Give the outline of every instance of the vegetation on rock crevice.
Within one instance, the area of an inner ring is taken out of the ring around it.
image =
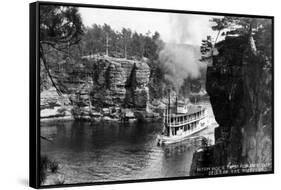
[[[207,171],[200,171],[196,168],[213,167],[219,167],[217,175],[223,174],[219,172],[226,172],[226,174],[232,174],[231,172],[245,173],[249,172],[268,171],[272,171],[272,110],[272,51],[271,30],[272,24],[270,19],[241,18],[233,17],[225,17],[217,20],[219,31],[224,28],[229,29],[224,40],[214,45],[210,45],[204,41],[201,49],[205,59],[212,62],[207,71],[206,89],[209,95],[216,121],[220,125],[215,130],[215,145],[207,148],[201,152],[195,153],[192,164],[191,175],[212,175]],[[215,47],[219,53],[217,55],[207,54]],[[237,27],[232,30],[228,28],[233,25]],[[199,161],[203,156],[205,161]]]

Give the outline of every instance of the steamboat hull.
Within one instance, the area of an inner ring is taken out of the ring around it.
[[[164,135],[158,135],[157,140],[157,144],[160,145],[164,145],[176,143],[186,140],[193,138],[195,134],[200,132],[206,129],[207,127],[207,125],[204,126],[193,131],[188,133],[189,134],[177,136],[173,136],[169,137]]]

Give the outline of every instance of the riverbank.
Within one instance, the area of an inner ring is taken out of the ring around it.
[[[53,121],[66,120],[80,120],[96,122],[104,121],[127,122],[150,122],[157,121],[161,119],[161,113],[142,111],[143,110],[127,109],[120,109],[119,107],[119,111],[114,111],[113,113],[112,109],[105,108],[98,112],[94,110],[89,109],[85,110],[85,109],[68,107],[67,109],[62,107],[55,107],[52,109],[45,109],[41,111],[41,116],[40,121],[43,122]]]
[[[40,121],[61,120],[77,120],[100,121],[136,121],[155,121],[161,118],[161,114],[150,109],[142,108],[144,109],[136,108],[124,108],[120,106],[116,105],[108,106],[104,107],[91,105],[87,99],[83,100],[80,95],[79,99],[79,103],[75,102],[77,97],[73,97],[72,95],[66,94],[59,95],[54,87],[51,88],[40,93]]]
[[[92,105],[89,101],[89,97],[85,98],[79,97],[78,103],[76,97],[70,94],[65,94],[59,95],[54,87],[51,88],[42,92],[41,91],[40,112],[40,119],[42,122],[54,120],[74,120],[99,121],[116,121],[131,122],[135,121],[146,122],[159,121],[162,117],[163,111],[166,107],[168,100],[167,98],[157,99],[146,103],[146,107],[142,108],[125,108],[119,105],[104,106],[96,105]],[[193,93],[190,98],[190,100],[186,99],[186,103],[192,103],[197,104],[198,102],[209,101],[207,94],[200,94]],[[171,102],[175,102],[175,95],[171,95]]]

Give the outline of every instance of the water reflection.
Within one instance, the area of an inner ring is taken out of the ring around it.
[[[198,145],[192,145],[189,143],[184,143],[160,147],[156,145],[156,136],[160,133],[162,128],[161,123],[154,123],[144,124],[138,123],[132,126],[121,126],[116,123],[94,123],[78,121],[66,121],[62,122],[54,122],[42,123],[41,134],[49,138],[53,137],[53,144],[42,140],[41,143],[41,149],[42,153],[47,155],[51,158],[61,163],[62,167],[61,172],[65,174],[66,183],[88,182],[110,180],[120,180],[169,177],[184,176],[188,176],[193,153]]]
[[[94,123],[82,121],[52,121],[41,123],[41,135],[53,139],[53,143],[41,139],[41,149],[42,153],[59,162],[63,168],[59,171],[65,175],[65,183],[77,183],[103,181],[128,180],[133,179],[159,178],[183,176],[188,176],[191,164],[193,153],[199,145],[195,143],[185,142],[178,144],[161,147],[157,146],[157,135],[162,132],[162,123],[136,123],[128,126],[117,123],[106,122]],[[213,128],[210,127],[199,134],[213,140]]]

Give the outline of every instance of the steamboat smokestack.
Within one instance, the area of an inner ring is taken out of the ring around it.
[[[176,95],[175,109],[176,114],[177,113],[178,107],[178,96]]]
[[[168,110],[170,110],[170,88],[168,91]]]

